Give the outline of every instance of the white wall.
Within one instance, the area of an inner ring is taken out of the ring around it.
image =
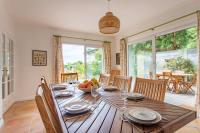
[[[46,76],[48,81],[51,82],[52,70],[53,61],[52,60],[52,37],[53,34],[58,35],[63,35],[86,38],[104,40],[112,41],[115,39],[111,37],[106,37],[97,35],[84,33],[80,33],[69,31],[59,30],[31,25],[27,25],[17,24],[16,27],[16,31],[17,35],[16,36],[18,45],[16,51],[17,49],[17,57],[16,62],[18,62],[18,65],[16,70],[17,72],[16,76],[17,98],[18,101],[25,100],[33,99],[35,95],[36,89],[37,87],[40,82],[40,78],[42,75]],[[38,67],[34,66],[32,66],[32,51],[33,49],[40,50],[46,50],[47,52],[48,57],[47,66]]]
[[[6,11],[3,5],[4,5],[3,0],[0,0],[0,35],[2,32],[6,34],[6,36],[13,39],[15,43],[15,36],[14,25]],[[3,110],[6,110],[14,101],[14,96],[15,92],[8,98],[6,102],[7,102],[7,106],[3,109],[2,102],[2,89],[1,80],[0,83],[0,127],[1,125],[1,119]],[[0,69],[0,77],[2,77],[2,72]]]
[[[32,27],[20,25],[16,25],[16,35],[18,47],[17,45],[16,50],[16,58],[15,62],[19,63],[16,69],[16,85],[17,91],[16,100],[28,100],[33,99],[35,95],[36,89],[40,82],[40,77],[43,75],[47,77],[48,80],[50,76],[51,78],[51,70],[52,66],[51,55],[52,50],[51,39],[51,30],[47,29],[48,28],[36,27]],[[32,50],[43,50],[47,51],[47,58],[48,56],[47,62],[47,66],[43,66],[39,67],[35,66],[32,66]]]

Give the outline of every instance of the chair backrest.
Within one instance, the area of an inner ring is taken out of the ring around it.
[[[36,103],[42,119],[44,125],[46,129],[47,133],[63,133],[60,122],[59,121],[58,114],[52,111],[49,107],[47,100],[45,98],[44,92],[45,94],[44,88],[40,85],[37,90],[35,98]]]
[[[176,83],[183,82],[184,81],[184,77],[182,76],[177,75],[173,75],[172,78]]]
[[[42,87],[44,92],[44,96],[48,104],[49,108],[53,111],[55,110],[55,104],[54,104],[52,95],[51,91],[48,86],[46,79],[43,75],[41,78],[41,87]]]
[[[120,70],[116,69],[112,69],[114,70],[111,70],[110,75],[109,83],[112,84],[114,80],[114,78],[116,75],[120,75]]]
[[[66,82],[78,80],[78,73],[62,73],[61,76],[61,82],[64,83]]]
[[[160,101],[164,101],[165,96],[166,88],[167,81],[165,80],[154,80],[150,79],[136,78],[136,80],[134,88],[133,92],[134,91],[136,93],[140,93],[144,95],[146,97],[151,99]]]
[[[48,86],[45,76],[42,76],[41,79],[41,83],[43,83]]]
[[[108,74],[100,74],[99,81],[100,82],[105,84],[106,85],[110,84],[109,83],[110,75]]]
[[[124,86],[125,87],[129,90],[127,91],[130,92],[131,85],[132,81],[132,77],[130,76],[124,76],[118,75],[114,77],[113,85],[118,87],[118,89],[119,89]]]
[[[163,75],[163,79],[170,79],[172,76],[172,72],[163,72],[162,77]]]
[[[50,90],[47,82],[45,76],[42,76],[41,79],[41,85],[44,85],[45,91],[48,91],[47,95],[48,94],[52,95],[51,94],[51,91]],[[46,88],[47,88],[47,89],[46,90]],[[46,94],[47,93],[45,93],[45,94]]]

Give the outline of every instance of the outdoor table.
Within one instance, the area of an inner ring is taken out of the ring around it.
[[[185,77],[192,76],[195,74],[182,73],[172,73],[172,77],[180,77],[184,80],[187,78]],[[156,78],[159,79],[159,77],[163,76],[163,73],[156,73]]]

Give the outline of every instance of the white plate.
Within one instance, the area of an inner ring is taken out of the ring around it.
[[[141,99],[145,97],[140,93],[128,93],[128,94],[127,98],[130,99],[136,100],[137,99]]]
[[[87,110],[90,104],[87,102],[79,101],[75,101],[77,102],[72,102],[65,105],[64,104],[64,108],[67,112],[74,113],[81,113],[83,111]]]
[[[145,121],[151,121],[156,119],[156,115],[155,111],[145,108],[135,108],[137,109],[133,109],[129,111],[129,115],[137,119]]]
[[[67,85],[55,85],[54,87],[53,85],[53,90],[63,90],[67,88]]]
[[[86,108],[80,111],[72,112],[65,110],[65,113],[71,115],[75,115],[85,113],[90,111],[90,108]]]
[[[139,97],[144,96],[140,93],[129,93],[128,96],[131,97]]]
[[[139,108],[141,107],[132,107],[134,108],[130,108],[126,110],[125,110],[123,114],[126,119],[131,122],[145,125],[150,125],[155,124],[161,121],[162,120],[162,116],[157,112],[155,110],[156,115],[156,119],[151,121],[146,121],[140,120],[135,118],[130,115],[129,116],[129,111],[133,109]]]
[[[55,97],[68,97],[73,95],[73,93],[65,90],[66,91],[60,91],[55,94]]]
[[[118,89],[117,86],[106,86],[105,85],[104,90],[109,91],[117,90]]]

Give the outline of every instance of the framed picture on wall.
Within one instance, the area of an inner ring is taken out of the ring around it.
[[[116,53],[116,65],[120,65],[120,53]]]
[[[47,51],[37,50],[32,50],[32,66],[47,66]]]

